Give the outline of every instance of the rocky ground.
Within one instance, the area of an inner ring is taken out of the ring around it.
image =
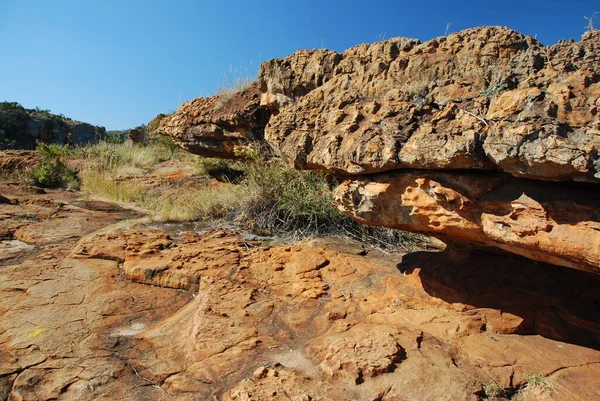
[[[133,227],[126,221],[142,214],[108,202],[86,200],[81,194],[57,190],[42,190],[19,183],[1,184],[0,229],[0,399],[5,400],[398,400],[475,400],[487,398],[537,400],[591,400],[600,397],[600,328],[598,276],[503,255],[427,250],[403,255],[365,249],[353,242],[336,239],[317,239],[286,246],[268,246],[232,231],[218,228],[183,232],[176,226]]]

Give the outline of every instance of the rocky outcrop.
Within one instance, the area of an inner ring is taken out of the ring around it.
[[[341,53],[322,50],[296,52],[287,58],[263,63],[259,77],[262,93],[262,104],[274,112],[265,132],[266,138],[299,168],[324,170],[340,175],[373,173],[410,168],[441,170],[471,169],[484,170],[501,170],[515,176],[548,180],[600,181],[600,167],[597,150],[600,145],[600,124],[598,114],[600,95],[600,31],[588,32],[579,43],[565,42],[546,48],[536,40],[506,28],[486,27],[471,29],[421,43],[415,40],[398,38],[370,45],[361,45]]]
[[[270,115],[268,111],[260,106],[260,95],[257,85],[253,84],[248,88],[240,91],[226,90],[210,98],[200,98],[184,103],[175,113],[168,115],[159,115],[149,125],[150,135],[167,135],[172,137],[175,143],[192,153],[209,157],[232,158],[244,158],[249,143],[263,139],[264,135],[264,128]]]
[[[242,92],[230,91],[185,103],[177,112],[160,120],[156,131],[174,137],[178,144],[193,152],[208,156],[235,157],[235,149],[252,140],[265,138],[298,168],[324,170],[339,175],[369,174],[407,168],[442,170],[470,169],[503,171],[517,177],[561,181],[566,180],[600,182],[600,166],[597,151],[600,141],[598,112],[600,97],[600,32],[587,32],[578,43],[564,41],[547,48],[535,39],[502,27],[485,27],[466,30],[422,43],[416,39],[396,38],[379,43],[359,45],[342,53],[325,50],[301,50],[285,58],[266,61],[261,67],[257,84]]]
[[[174,395],[192,394],[205,400],[217,392],[222,400],[269,399],[274,400],[303,399],[360,400],[477,400],[487,383],[495,383],[508,395],[527,396],[526,383],[533,371],[546,378],[558,392],[544,391],[546,399],[576,399],[594,393],[599,385],[593,380],[600,362],[598,351],[571,344],[553,342],[550,338],[595,347],[600,343],[598,318],[594,312],[595,292],[599,277],[553,266],[541,266],[525,259],[485,254],[421,252],[405,256],[400,264],[306,245],[266,247],[247,242],[235,233],[219,229],[200,235],[191,232],[172,237],[156,230],[119,231],[82,240],[69,256],[81,262],[113,258],[122,263],[124,275],[135,282],[175,288],[198,288],[195,299],[170,317],[137,333],[131,332],[133,343],[126,356],[140,377]],[[584,387],[572,386],[570,380],[588,384]],[[509,274],[497,267],[509,265]],[[565,297],[566,293],[579,294],[574,298]]]
[[[106,134],[105,128],[73,120],[62,115],[53,114],[46,110],[34,109],[25,109],[20,104],[13,102],[1,102],[0,107],[0,149],[13,148],[35,149],[37,141],[48,143],[67,144],[76,146],[96,142],[105,138]]]
[[[595,194],[596,188],[590,184],[557,184],[548,182],[519,179],[500,173],[491,174],[408,171],[376,175],[363,179],[347,180],[336,189],[336,200],[340,208],[357,220],[367,224],[427,233],[455,245],[468,243],[498,248],[524,256],[531,259],[600,274],[600,198]]]
[[[27,150],[5,150],[0,152],[0,171],[5,174],[11,174],[22,173],[27,171],[44,160],[44,158],[35,151]]]
[[[145,137],[147,137],[145,129],[138,128],[134,128],[127,131],[126,136],[128,141],[135,144],[144,142],[147,138]]]
[[[316,239],[292,245],[267,245],[224,228],[198,232],[180,231],[197,226],[153,223],[151,228],[131,228],[123,219],[141,217],[139,213],[108,202],[88,200],[80,193],[48,189],[40,194],[20,183],[0,183],[0,192],[18,201],[0,206],[0,400],[266,400],[447,401],[491,399],[489,387],[508,398],[524,400],[592,400],[600,390],[600,316],[598,312],[600,276],[511,256],[464,250],[426,251],[389,254],[338,238]],[[478,194],[465,177],[462,188]],[[560,222],[558,212],[551,217]],[[164,179],[153,184],[162,187]]]
[[[264,63],[259,74],[263,105],[274,113],[265,130],[265,138],[299,169],[314,169],[349,178],[335,192],[340,209],[362,223],[427,233],[450,243],[498,248],[536,260],[600,274],[600,204],[593,184],[600,182],[600,117],[600,31],[587,32],[579,43],[563,41],[547,48],[534,39],[501,27],[484,27],[467,30],[425,42],[401,38],[356,47],[341,53],[322,50],[296,52],[287,58]]]
[[[400,37],[378,43],[360,45],[341,53],[325,50],[301,50],[285,58],[267,61],[261,66],[257,87],[233,95],[227,104],[221,95],[186,103],[177,113],[162,120],[159,128],[193,152],[212,156],[235,157],[243,143],[263,136],[249,133],[263,128],[266,140],[297,168],[319,170],[348,179],[337,191],[337,203],[344,212],[364,223],[431,234],[449,242],[498,248],[541,261],[600,274],[600,207],[595,187],[580,183],[600,183],[600,31],[586,32],[580,42],[564,41],[546,48],[535,39],[503,27],[479,27],[424,42]],[[258,121],[255,114],[262,109],[267,113]]]

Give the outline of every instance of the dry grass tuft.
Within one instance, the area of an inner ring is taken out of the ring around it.
[[[259,157],[243,161],[227,161],[201,158],[193,163],[200,175],[213,175],[215,170],[232,170],[241,175],[235,179],[238,184],[220,183],[204,179],[193,185],[179,185],[169,182],[155,186],[142,186],[137,179],[144,168],[159,162],[164,156],[152,154],[150,145],[140,149],[123,145],[102,144],[88,149],[86,155],[91,164],[81,174],[83,191],[91,195],[119,202],[134,204],[147,210],[152,220],[162,222],[222,219],[234,222],[258,234],[286,236],[298,239],[321,235],[337,235],[349,237],[381,247],[399,246],[409,250],[416,249],[426,241],[423,236],[392,230],[362,226],[341,213],[333,203],[332,189],[337,183],[328,181],[325,176],[313,172],[296,170],[281,160],[265,160]],[[126,175],[131,179],[122,179]]]

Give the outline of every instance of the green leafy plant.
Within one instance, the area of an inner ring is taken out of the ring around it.
[[[505,395],[505,391],[503,387],[496,381],[490,381],[492,382],[483,383],[482,388],[484,395],[483,399],[494,400]]]
[[[44,156],[44,160],[32,168],[28,174],[32,184],[37,186],[51,188],[65,187],[71,190],[78,190],[80,182],[76,170],[69,166],[60,159],[61,156],[68,156],[72,154],[70,147],[64,145],[37,143],[37,153]]]
[[[36,149],[38,153],[48,159],[52,159],[57,158],[63,156],[68,156],[72,155],[72,150],[68,145],[50,144],[43,143],[39,142]]]
[[[170,154],[170,159],[172,159],[175,153],[175,152],[179,147],[173,140],[170,136],[160,135],[156,135],[151,139],[151,143],[161,146],[168,150]]]
[[[47,159],[38,164],[28,173],[33,185],[50,188],[64,187],[73,190],[77,190],[79,187],[79,180],[76,171],[58,158]]]

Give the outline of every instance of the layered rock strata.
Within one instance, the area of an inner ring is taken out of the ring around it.
[[[159,115],[149,125],[151,135],[158,134],[171,136],[176,144],[193,153],[209,157],[234,158],[244,158],[249,143],[264,139],[264,128],[268,121],[270,113],[260,106],[260,95],[257,85],[253,84],[248,88],[240,91],[226,90],[210,98],[198,98],[183,104],[175,113],[168,115]]]
[[[346,180],[336,190],[336,200],[340,208],[357,220],[366,224],[426,233],[453,244],[475,244],[503,249],[539,261],[600,274],[600,198],[595,194],[596,188],[592,185],[558,184],[546,182],[519,179],[503,174],[450,173],[411,171],[370,176],[366,179]]]

